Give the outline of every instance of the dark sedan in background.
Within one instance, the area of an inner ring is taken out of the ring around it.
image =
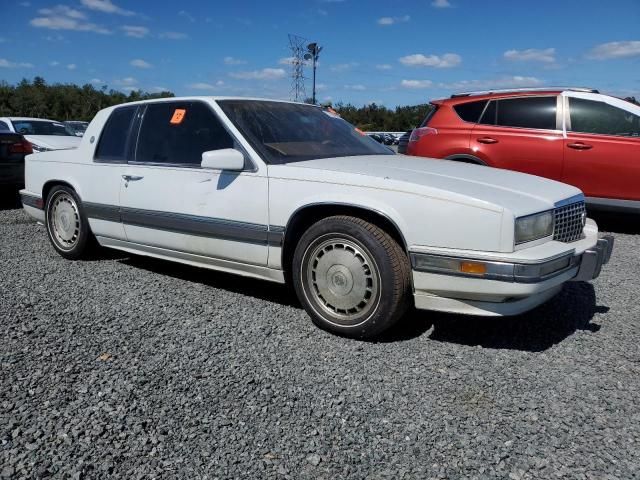
[[[0,132],[0,188],[3,192],[11,190],[16,191],[24,186],[24,160],[26,155],[33,153],[31,144],[20,134],[8,132]]]

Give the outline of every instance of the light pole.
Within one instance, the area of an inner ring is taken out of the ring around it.
[[[312,60],[313,74],[312,104],[316,104],[316,75],[317,61],[319,57],[319,53],[322,51],[323,47],[320,47],[317,43],[313,42],[307,46],[308,53],[304,55],[304,60]]]

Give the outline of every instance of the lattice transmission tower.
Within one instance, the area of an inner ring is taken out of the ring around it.
[[[305,60],[304,56],[307,52],[306,45],[308,40],[296,35],[288,34],[289,46],[291,53],[290,61],[291,67],[291,82],[290,99],[296,101],[304,101],[306,97],[304,72]]]

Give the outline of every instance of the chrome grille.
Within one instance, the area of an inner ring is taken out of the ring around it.
[[[575,241],[583,237],[583,230],[586,218],[586,210],[584,200],[554,209],[554,240],[560,241],[566,243]]]

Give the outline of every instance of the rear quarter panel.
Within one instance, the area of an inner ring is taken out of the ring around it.
[[[412,155],[426,157],[443,159],[456,154],[471,154],[469,147],[470,134],[474,124],[465,122],[458,116],[450,105],[442,104],[430,120],[426,126],[437,130],[437,134],[433,135],[425,135],[417,142],[408,143],[407,154]]]

